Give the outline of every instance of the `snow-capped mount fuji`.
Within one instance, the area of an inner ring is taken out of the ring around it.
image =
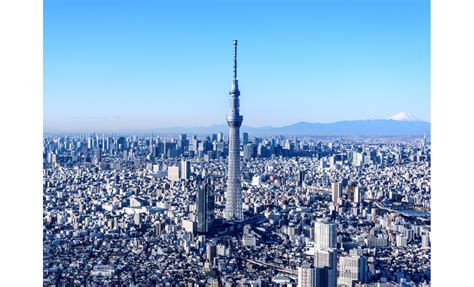
[[[423,121],[412,114],[407,112],[401,112],[399,113],[398,113],[389,118],[390,120],[401,121]]]

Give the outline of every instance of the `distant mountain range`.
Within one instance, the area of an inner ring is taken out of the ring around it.
[[[353,135],[370,136],[378,135],[379,136],[389,136],[430,135],[430,123],[419,119],[410,113],[403,112],[395,115],[388,119],[342,121],[331,123],[319,123],[299,122],[294,124],[281,127],[273,127],[269,126],[263,127],[256,127],[242,126],[241,131],[250,133],[254,135],[258,134],[263,135],[303,135],[326,136],[349,136]],[[228,128],[226,124],[203,127],[182,128],[178,127],[157,129],[156,132],[161,133],[186,133],[205,134],[221,132],[226,132]]]
[[[342,121],[331,123],[318,123],[300,122],[290,125],[279,127],[273,127],[269,126],[263,127],[257,127],[241,126],[241,132],[247,132],[252,135],[291,135],[324,136],[417,136],[430,134],[430,123],[422,120],[409,113],[401,112],[387,119]],[[222,132],[227,132],[229,127],[225,124],[202,127],[178,127],[153,129],[154,134],[174,134],[178,133],[195,134],[208,134]],[[132,134],[149,134],[153,130],[143,130],[138,129],[134,130],[106,131],[98,131],[96,132]],[[51,131],[45,131],[46,134]]]

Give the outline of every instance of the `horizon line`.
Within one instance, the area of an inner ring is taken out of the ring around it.
[[[103,133],[126,132],[136,132],[155,131],[161,129],[169,130],[178,129],[200,129],[205,128],[220,127],[227,128],[227,126],[224,122],[220,124],[199,125],[191,126],[176,126],[145,128],[138,127],[134,127],[114,129],[99,129],[89,128],[67,129],[47,128],[43,127],[43,133],[65,132],[68,133],[78,133],[99,132]],[[344,120],[329,122],[316,122],[300,121],[280,126],[273,126],[269,125],[257,126],[243,125],[242,127],[255,129],[274,128],[283,128],[298,124],[317,124],[326,125],[345,122],[375,121],[391,121],[408,123],[421,122],[431,124],[431,121],[426,121],[422,119],[412,120],[396,120],[389,118],[383,119],[371,119],[349,120]],[[174,133],[170,131],[166,131],[166,133]]]

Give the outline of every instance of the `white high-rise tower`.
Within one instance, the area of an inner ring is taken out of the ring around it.
[[[336,240],[337,234],[337,229],[336,224],[327,222],[327,220],[324,220],[320,221],[316,221],[315,224],[315,238],[316,236],[315,244],[318,249],[327,250],[325,249],[332,248],[336,248],[337,238]]]
[[[237,71],[237,40],[234,40],[234,76],[230,92],[230,111],[226,119],[229,127],[229,144],[228,167],[227,189],[225,195],[226,203],[224,211],[224,218],[230,221],[243,221],[242,202],[242,189],[241,182],[240,159],[240,134],[239,130],[243,120],[243,116],[239,112],[239,98],[240,92],[238,88]]]

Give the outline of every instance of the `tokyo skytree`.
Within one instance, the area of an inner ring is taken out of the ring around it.
[[[224,216],[226,220],[239,222],[243,220],[242,201],[241,170],[240,172],[240,135],[239,130],[243,120],[243,116],[239,112],[239,98],[240,92],[238,88],[237,71],[237,40],[234,40],[234,70],[233,68],[234,75],[230,92],[230,111],[226,119],[229,127],[229,144],[228,169],[227,188],[225,194],[226,203],[224,211]]]

